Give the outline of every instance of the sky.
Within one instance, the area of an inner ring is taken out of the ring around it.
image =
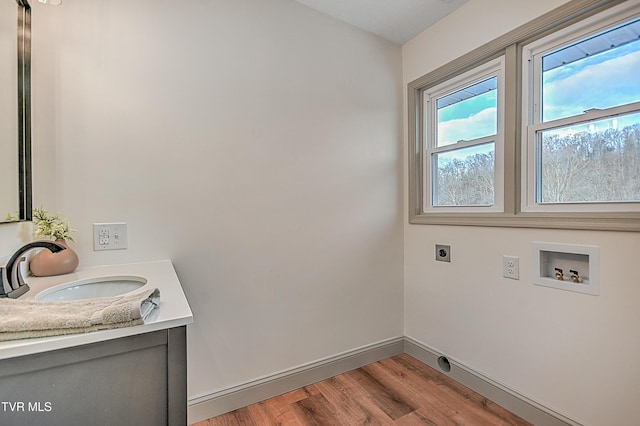
[[[563,66],[544,73],[544,122],[581,113],[590,108],[605,108],[640,101],[640,39],[619,48],[601,53]],[[598,83],[600,81],[607,81],[606,86]]]
[[[470,140],[494,134],[497,132],[497,90],[491,90],[491,91],[457,103],[441,109],[438,112],[438,146],[443,146],[452,144],[462,140]]]
[[[623,104],[640,101],[640,39],[617,48],[587,57],[545,72],[543,78],[544,120],[548,121],[581,113],[590,108],[606,108]],[[492,91],[441,109],[439,113],[438,134],[438,147],[453,144],[460,140],[469,140],[496,133],[496,90]],[[617,124],[620,128],[637,122],[639,115],[635,114],[628,117],[617,117]],[[460,159],[479,151],[467,149],[459,153]],[[604,80],[608,81],[606,88],[596,82]]]

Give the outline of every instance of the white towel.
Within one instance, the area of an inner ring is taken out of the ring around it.
[[[81,333],[132,326],[142,324],[152,311],[159,305],[160,293],[158,289],[150,288],[118,296],[69,301],[51,301],[43,302],[30,300],[10,299],[6,298],[0,299],[0,341],[52,336]]]

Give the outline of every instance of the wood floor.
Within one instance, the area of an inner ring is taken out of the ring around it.
[[[196,426],[267,425],[459,425],[469,426],[526,425],[530,424],[487,399],[406,354],[392,357],[253,405],[197,423]]]

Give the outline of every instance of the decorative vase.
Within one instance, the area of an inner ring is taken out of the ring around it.
[[[80,263],[76,252],[69,247],[64,239],[59,239],[55,242],[66,247],[66,249],[53,253],[47,249],[43,249],[32,258],[29,264],[29,267],[32,274],[36,276],[49,276],[66,274],[74,271]]]

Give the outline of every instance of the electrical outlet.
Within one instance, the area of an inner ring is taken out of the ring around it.
[[[448,245],[436,244],[435,249],[435,260],[437,261],[450,262],[450,254],[451,256],[450,250],[450,246]]]
[[[128,246],[127,223],[93,223],[94,237],[94,251],[111,250],[126,249]]]
[[[519,257],[511,256],[503,256],[503,277],[512,279],[519,280]]]

